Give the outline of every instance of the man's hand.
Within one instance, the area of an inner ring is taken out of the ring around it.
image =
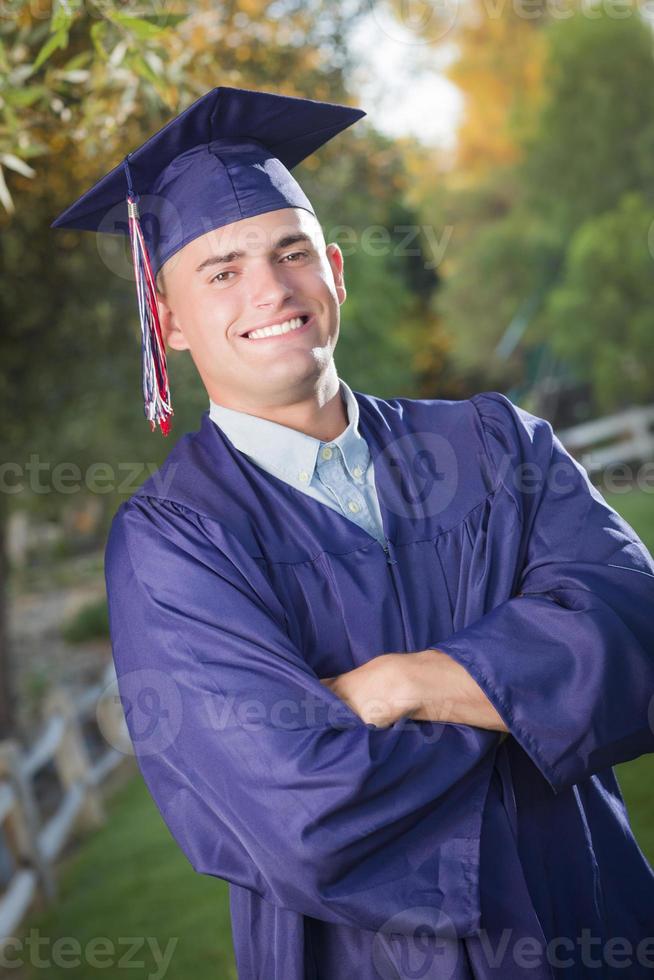
[[[464,667],[444,652],[434,648],[408,654],[407,670],[411,683],[412,696],[416,701],[416,707],[410,716],[417,720],[427,720],[465,724],[496,731],[508,732],[508,728],[499,714],[484,692]]]
[[[383,727],[390,725],[416,708],[416,701],[408,673],[405,653],[389,653],[378,656],[358,667],[334,677],[321,679],[321,683],[328,687],[356,713],[365,723]]]
[[[421,651],[383,654],[352,670],[321,681],[352,708],[365,723],[383,727],[391,724],[403,717],[419,720],[465,724],[496,731],[508,732],[507,726],[485,694],[466,669],[442,651],[432,648]]]

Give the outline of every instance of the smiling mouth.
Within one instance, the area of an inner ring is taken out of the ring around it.
[[[303,315],[298,317],[294,317],[282,323],[263,328],[257,328],[242,335],[243,338],[255,341],[262,340],[274,337],[282,337],[295,332],[302,331],[312,318],[308,315]]]

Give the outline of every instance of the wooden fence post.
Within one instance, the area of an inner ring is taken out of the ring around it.
[[[12,789],[16,799],[16,806],[9,811],[6,818],[12,849],[21,866],[29,865],[36,871],[45,899],[52,900],[57,896],[57,885],[51,866],[40,846],[40,819],[30,780],[26,775],[22,763],[22,750],[16,739],[7,739],[0,742],[0,780],[5,780]]]
[[[91,778],[91,763],[73,698],[65,687],[55,687],[46,697],[44,704],[44,715],[60,715],[64,721],[64,731],[54,754],[55,765],[63,786],[68,790],[72,789],[77,785],[83,787],[83,801],[80,807],[78,817],[81,826],[89,828],[100,827],[105,821],[105,813],[100,794]]]

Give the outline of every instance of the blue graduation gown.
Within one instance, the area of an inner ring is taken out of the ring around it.
[[[654,874],[634,839],[612,766],[654,750],[654,561],[631,527],[608,505],[555,437],[548,422],[520,409],[498,392],[484,392],[462,401],[390,399],[359,393],[360,429],[372,451],[386,547],[352,522],[247,460],[204,412],[199,430],[183,436],[157,471],[118,509],[109,532],[105,564],[113,655],[128,726],[142,775],[171,833],[196,871],[228,880],[238,975],[249,980],[332,980],[418,977],[448,980],[627,976],[616,951],[602,952],[614,936],[632,946],[629,978],[651,977],[642,941],[654,933]],[[503,717],[510,734],[450,723],[401,721],[385,729],[366,725],[319,680],[351,669],[380,654],[438,647],[465,665]]]

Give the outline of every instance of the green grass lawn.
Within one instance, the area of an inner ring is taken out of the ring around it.
[[[632,827],[639,843],[650,863],[654,866],[654,754],[650,754],[615,767],[615,771],[625,799]],[[611,494],[604,494],[606,501],[625,518],[636,531],[650,551],[654,554],[654,494],[642,491],[630,491],[629,493]]]
[[[59,875],[61,894],[54,907],[38,917],[31,917],[23,936],[29,936],[30,927],[49,940],[40,950],[41,958],[53,961],[51,966],[10,971],[17,980],[61,980],[101,976],[108,980],[123,980],[126,976],[151,980],[238,980],[232,950],[227,883],[218,879],[196,873],[173,841],[138,772],[107,801],[108,821],[102,829],[86,836]],[[59,936],[76,939],[78,965],[71,965],[74,958],[69,950],[60,966],[56,964],[54,942]],[[94,949],[88,945],[95,937],[106,937],[108,943],[95,963],[91,958]],[[29,964],[29,952],[21,956]]]
[[[627,522],[632,526],[643,541],[651,553],[654,554],[654,493],[635,490],[627,493],[602,494],[608,504],[622,515]]]
[[[218,879],[196,874],[171,838],[138,773],[108,800],[109,819],[107,826],[85,838],[59,875],[61,894],[55,908],[38,917],[32,917],[24,934],[35,928],[41,937],[51,937],[51,942],[41,947],[42,958],[53,956],[53,941],[58,937],[75,937],[81,951],[79,966],[61,966],[13,971],[14,980],[85,978],[100,975],[109,980],[121,980],[126,976],[156,980],[164,976],[178,980],[236,980],[232,949],[227,885]],[[654,864],[654,754],[615,767],[635,834],[650,863]],[[654,495],[643,493],[618,494],[605,499],[637,530],[651,551],[654,547]],[[102,968],[90,964],[87,954],[89,940],[106,936],[110,944],[102,958],[111,965]],[[130,953],[125,937],[147,937],[150,942],[132,950],[131,958],[142,966],[119,961]],[[168,970],[158,966],[152,951],[156,939],[162,957],[169,947],[173,956]],[[172,938],[177,940],[175,947],[166,946]]]

